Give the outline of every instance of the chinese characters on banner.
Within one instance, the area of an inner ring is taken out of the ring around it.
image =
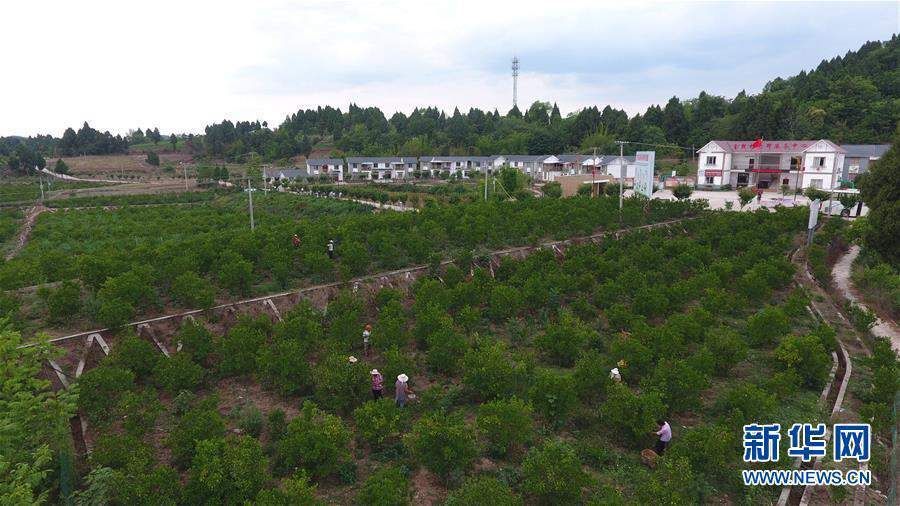
[[[781,433],[781,425],[776,424],[751,424],[743,426],[743,461],[748,462],[775,462],[779,460]],[[871,429],[869,424],[834,424],[832,438],[832,457],[834,461],[839,462],[844,459],[853,459],[859,462],[866,462],[870,459]],[[796,423],[788,430],[789,444],[787,452],[788,456],[807,462],[827,455],[827,429],[825,424]]]

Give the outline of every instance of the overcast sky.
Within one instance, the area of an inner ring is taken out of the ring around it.
[[[675,95],[687,99],[703,91],[731,97],[742,89],[755,93],[771,78],[813,68],[822,60],[856,49],[867,40],[885,40],[900,31],[900,2],[860,3],[639,3],[627,2],[520,0],[514,2],[418,0],[408,1],[197,1],[193,0],[137,2],[89,0],[51,2],[35,0],[3,4],[0,37],[4,63],[0,79],[0,135],[55,134],[86,121],[96,128],[121,133],[139,127],[157,126],[163,132],[201,132],[206,124],[223,120],[266,120],[274,127],[295,110],[329,104],[345,110],[349,103],[380,106],[387,114],[429,105],[464,111],[473,106],[505,112],[512,106],[511,57],[520,57],[519,104],[522,109],[535,100],[556,101],[564,114],[588,105],[611,105],[633,114]]]

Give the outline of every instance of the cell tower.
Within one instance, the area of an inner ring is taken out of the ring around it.
[[[514,108],[517,104],[517,81],[519,74],[519,69],[520,61],[516,55],[512,60],[512,66],[513,88],[513,102]]]

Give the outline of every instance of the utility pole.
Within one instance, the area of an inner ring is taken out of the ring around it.
[[[592,170],[591,191],[591,197],[599,197],[599,186],[596,183],[596,168],[598,164],[598,160],[597,147],[594,147],[593,150]],[[595,188],[598,189],[597,195],[594,194]]]
[[[42,205],[44,201],[44,190],[43,185],[42,174],[40,170],[39,170],[37,166],[35,166],[35,170],[38,174],[39,178],[39,182],[41,197],[40,196],[41,202]]]
[[[250,221],[251,231],[255,231],[255,226],[253,208],[253,203],[252,196],[253,192],[252,183],[252,179],[248,178],[248,185],[249,203],[249,207]]]
[[[517,56],[514,56],[512,63],[513,90],[513,104],[515,108],[517,105],[517,81],[519,74],[519,66],[520,62]]]
[[[188,185],[187,178],[186,165],[182,162],[183,169],[184,173],[184,179],[185,191],[188,191]]]
[[[627,141],[616,141],[614,142],[620,146],[620,154],[619,189],[619,199],[620,221],[621,219],[621,214],[623,207],[623,203],[624,181],[625,179],[624,174],[626,167],[624,163],[623,150],[624,145]]]

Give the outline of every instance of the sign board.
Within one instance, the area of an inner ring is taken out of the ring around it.
[[[817,199],[810,203],[810,212],[808,224],[808,230],[811,230],[815,228],[817,224],[818,215],[822,204],[820,200]]]
[[[638,151],[635,155],[636,171],[635,169],[634,189],[635,193],[647,196],[648,198],[652,196],[654,189],[654,173],[655,151]]]

